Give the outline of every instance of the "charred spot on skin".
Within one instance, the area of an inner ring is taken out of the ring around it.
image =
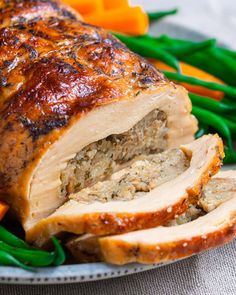
[[[151,86],[151,84],[152,86],[154,82],[152,78],[150,77],[143,77],[145,78],[141,78],[138,82],[139,86],[142,88],[147,88]]]
[[[17,20],[17,23],[20,25],[22,25],[27,21],[25,17],[21,16],[19,16]]]
[[[87,33],[85,33],[83,34],[77,37],[79,37],[79,40],[84,41],[92,41],[93,40],[89,34]],[[96,40],[95,40],[93,41],[98,41]]]
[[[134,247],[130,249],[130,254],[136,257],[138,257],[140,253],[140,247],[136,246],[138,247]]]
[[[99,27],[92,25],[88,23],[86,23],[82,21],[78,21],[78,24],[79,22],[82,26],[95,29],[101,29]]]
[[[0,180],[1,178],[0,184],[0,188],[4,188],[5,190],[5,186],[10,183],[11,179],[11,177],[5,173],[0,171]]]
[[[7,84],[7,78],[4,76],[0,75],[0,87],[5,87]]]
[[[1,32],[0,34],[1,38],[0,42],[0,46],[8,46],[6,45],[14,46],[19,44],[20,43],[20,39],[16,36],[12,36],[12,30],[14,33],[14,29],[10,28],[5,28],[0,31]]]
[[[24,168],[26,168],[29,162],[30,161],[24,160],[22,166]]]
[[[63,10],[61,12],[63,16],[68,18],[72,20],[76,20],[76,16],[71,12],[65,9],[61,9]]]
[[[20,46],[26,49],[28,51],[30,59],[36,59],[34,58],[38,57],[38,53],[37,50],[30,45],[25,43],[24,43]]]
[[[5,132],[7,130],[11,132],[15,130],[14,129],[12,122],[7,122],[7,123],[4,127]]]
[[[29,26],[31,23],[39,22],[38,21],[42,20],[42,17],[38,16],[36,17],[35,17],[29,22]]]
[[[223,161],[223,158],[220,154],[219,159],[221,161]]]
[[[14,86],[14,83],[10,82],[8,82],[5,87],[10,87]]]
[[[31,121],[30,119],[20,116],[19,119],[25,128],[27,128],[33,140],[34,141],[38,139],[41,135],[46,135],[52,131],[52,130],[60,128],[65,126],[68,122],[68,117],[66,116],[62,118],[56,118],[52,120],[48,120],[40,124],[40,122],[38,122],[36,123]]]
[[[14,36],[13,41],[12,40],[13,45],[16,45],[20,43],[20,39],[18,37]]]
[[[22,24],[18,24],[17,27],[18,29],[22,31],[25,30],[26,30],[26,26]]]
[[[67,53],[67,56],[71,58],[76,59],[77,57],[77,55],[75,51],[71,51]]]
[[[11,66],[13,62],[13,60],[4,60],[3,63],[3,68],[7,68]]]

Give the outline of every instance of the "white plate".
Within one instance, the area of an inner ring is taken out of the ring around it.
[[[56,284],[81,282],[98,280],[117,277],[140,272],[160,267],[167,264],[150,265],[132,264],[121,266],[114,266],[103,263],[92,263],[88,264],[79,264],[37,269],[38,270],[34,273],[17,268],[9,267],[0,267],[0,283],[15,284]],[[150,32],[156,35],[167,34],[171,36],[186,39],[191,39],[196,41],[200,41],[209,37],[183,27],[166,22],[160,22],[157,27],[154,23],[151,27]],[[232,166],[228,168],[236,168]]]

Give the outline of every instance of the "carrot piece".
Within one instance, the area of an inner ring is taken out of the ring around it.
[[[180,68],[183,74],[189,76],[195,77],[206,81],[214,82],[222,84],[224,84],[224,82],[208,73],[190,65],[182,62],[180,62]],[[210,97],[216,100],[220,100],[224,97],[224,93],[223,93],[219,91],[213,90],[203,87],[195,85],[191,85],[186,83],[179,83],[184,86],[188,91],[199,95]],[[153,60],[150,60],[152,64],[154,64],[158,69],[163,70],[171,71],[175,72],[176,70],[167,65],[160,61],[151,59]]]
[[[9,208],[9,206],[5,203],[0,201],[0,222],[2,220]]]
[[[73,8],[77,10],[81,15],[95,13],[99,12],[104,10],[103,1],[104,0],[64,0],[65,2]]]
[[[132,35],[141,35],[146,33],[148,29],[149,23],[148,16],[140,6],[136,6],[134,7],[130,7],[115,9],[108,10],[84,16],[84,21],[92,24],[98,26],[105,28],[105,29]]]
[[[129,5],[128,0],[103,0],[104,5],[104,9],[107,10],[112,9],[116,9],[122,7],[128,7]]]

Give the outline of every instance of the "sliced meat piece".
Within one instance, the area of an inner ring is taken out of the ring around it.
[[[199,200],[199,204],[206,212],[210,212],[216,208],[222,203],[231,198],[234,193],[236,194],[236,181],[234,176],[235,172],[230,171],[226,171],[218,174],[204,187],[201,198]]]
[[[68,200],[67,196],[108,177],[128,161],[139,155],[160,152],[192,141],[197,128],[197,121],[191,114],[191,104],[186,91],[181,87],[170,82],[153,66],[144,59],[128,50],[120,41],[104,30],[81,22],[80,17],[58,1],[36,0],[32,1],[0,0],[0,167],[0,198],[9,204],[12,212],[21,222],[26,230],[42,219],[47,217]]]
[[[221,219],[214,220],[215,212],[213,216],[208,214],[195,206],[191,204],[188,210],[183,214],[168,223],[168,227],[173,227],[172,229],[161,227],[154,229],[142,231],[137,231],[137,236],[134,240],[130,235],[135,236],[135,233],[126,234],[121,236],[105,237],[100,237],[90,234],[83,235],[79,237],[74,237],[69,240],[66,245],[67,247],[78,262],[93,262],[105,260],[109,262],[121,264],[130,262],[129,259],[140,262],[138,255],[148,257],[149,261],[142,261],[145,263],[157,263],[174,259],[178,259],[198,252],[213,247],[222,245],[236,235],[236,227],[234,233],[230,232],[230,229],[233,229],[235,225],[230,225],[230,220],[227,221],[227,213],[223,216],[226,220],[221,223]],[[228,171],[219,173],[203,187],[203,192],[199,200],[210,193],[211,202],[215,204],[213,210],[217,207],[233,198],[229,203],[236,202],[236,190],[231,190],[232,182],[236,183],[236,170],[234,171]],[[113,255],[119,259],[128,259],[124,262],[119,262],[107,260],[107,254],[113,246],[112,243],[114,243],[114,250],[111,250],[111,254],[108,254],[109,258]],[[235,219],[231,216],[232,223],[236,224],[236,209],[232,209],[235,215]],[[214,197],[211,192],[213,186],[217,186]],[[226,233],[226,237],[221,240],[223,234]],[[216,226],[212,225],[212,221],[216,222]],[[127,253],[127,258],[123,257],[126,251]],[[181,224],[187,224],[182,229]],[[222,195],[222,190],[225,197],[218,197]],[[228,223],[229,229],[224,228]],[[216,215],[221,217],[219,211]],[[223,233],[219,231],[224,227]],[[137,251],[137,259],[135,256],[135,251]],[[199,218],[194,223],[191,221]],[[220,209],[220,212],[224,213],[223,209]],[[219,198],[223,201],[218,203]],[[147,255],[150,250],[150,256]],[[207,226],[205,230],[203,226]],[[229,216],[232,213],[228,212]],[[186,228],[186,233],[183,232]],[[199,217],[204,215],[206,217]]]
[[[173,218],[176,214],[180,214],[186,210],[188,206],[188,202],[198,198],[202,186],[209,181],[210,177],[218,172],[222,163],[223,151],[223,147],[222,140],[216,135],[207,135],[187,145],[180,146],[180,148],[190,160],[190,165],[186,170],[175,178],[166,182],[137,198],[127,201],[114,200],[106,202],[94,201],[88,204],[79,201],[80,192],[72,196],[70,201],[58,209],[55,213],[39,222],[36,226],[29,228],[26,232],[28,241],[34,242],[38,245],[41,245],[48,240],[51,236],[64,231],[77,234],[92,233],[100,235],[126,232],[143,228],[153,227],[164,223]]]
[[[217,208],[221,204],[226,201],[232,198],[232,194],[236,193],[236,170],[229,170],[227,171],[222,171],[218,173],[204,186],[202,190],[201,195],[196,203],[190,204],[188,209],[184,213],[172,220],[167,223],[167,226],[171,226],[183,224],[194,220]]]

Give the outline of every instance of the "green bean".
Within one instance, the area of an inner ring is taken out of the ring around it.
[[[226,146],[225,149],[225,153],[224,164],[231,164],[236,163],[236,152],[234,151],[230,151]]]
[[[220,101],[217,101],[211,98],[206,97],[198,95],[191,93],[189,93],[189,96],[194,106],[195,105],[201,107],[208,110],[222,114],[233,111],[236,111],[236,105],[232,104],[233,103],[228,103]]]
[[[236,87],[236,60],[230,55],[225,53],[225,51],[220,48],[209,48],[203,51],[194,53],[194,54],[186,56],[180,59],[187,63],[203,70],[219,78],[228,84]],[[194,44],[194,42],[188,40],[184,40],[171,38],[165,35],[154,39],[166,46],[189,45]]]
[[[55,249],[55,259],[54,257],[53,265],[58,266],[64,263],[65,261],[65,253],[63,249],[58,240],[54,237],[52,237],[52,241],[54,245]]]
[[[211,39],[201,42],[196,43],[178,44],[174,44],[166,45],[161,42],[156,38],[149,35],[142,35],[144,36],[140,36],[134,37],[146,42],[147,45],[147,43],[153,46],[156,46],[165,50],[173,55],[178,58],[182,58],[188,55],[190,55],[196,52],[198,52],[214,47],[216,43],[216,39]]]
[[[232,133],[235,134],[236,134],[236,123],[231,121],[231,120],[224,117],[225,118],[221,118],[224,120],[225,124],[227,124],[227,125]]]
[[[230,151],[233,151],[233,146],[230,128],[227,125],[223,119],[222,121],[222,117],[211,112],[200,108],[195,106],[193,106],[192,111],[193,114],[197,117],[200,122],[201,123],[206,124],[212,127],[219,132],[222,136],[226,138]]]
[[[0,241],[2,241],[6,243],[11,246],[17,247],[18,248],[29,249],[30,247],[30,246],[26,244],[23,240],[19,239],[19,238],[8,231],[2,226],[0,224]]]
[[[212,49],[208,49],[203,52],[195,53],[192,55],[187,56],[182,59],[185,62],[203,70],[219,78],[226,83],[233,86],[236,86],[236,61],[235,61],[230,57],[221,52],[216,48]]]
[[[170,15],[174,15],[177,14],[178,10],[179,9],[174,9],[166,11],[165,11],[149,12],[148,15],[150,21],[158,21],[163,18]]]
[[[28,265],[41,267],[42,266],[48,266],[52,264],[55,259],[55,252],[51,252],[51,253],[45,251],[39,250],[32,250],[24,249],[13,247],[1,241],[0,242],[0,250],[4,251],[8,253],[13,256],[21,262]]]
[[[224,118],[230,119],[228,120],[232,121],[236,123],[236,118],[235,114],[228,114],[224,116],[226,117]]]
[[[0,226],[0,251],[4,251],[7,252],[14,257],[18,259],[23,263],[29,264],[33,266],[47,266],[52,264],[57,266],[64,263],[65,259],[65,254],[63,248],[55,237],[51,238],[55,248],[55,250],[51,253],[35,249],[26,244],[25,242],[14,235],[5,229],[4,227]]]
[[[236,87],[234,87],[217,83],[213,82],[210,82],[189,76],[186,76],[179,73],[171,72],[167,71],[163,71],[167,78],[177,81],[188,83],[188,84],[201,86],[206,88],[223,92],[231,98],[236,99]]]
[[[230,50],[231,49],[222,48],[218,47],[218,49],[222,51],[223,53],[236,60],[236,51]]]
[[[214,47],[216,43],[216,40],[214,39],[210,39],[203,42],[195,43],[197,44],[192,44],[188,45],[188,44],[180,46],[166,46],[165,49],[166,50],[178,58],[180,58],[180,59],[195,53],[198,52]]]
[[[4,251],[0,250],[0,265],[5,266],[16,266],[24,269],[27,270],[33,271],[33,268],[30,267],[24,264],[19,261],[14,257],[10,254]]]
[[[132,37],[127,36],[116,33],[112,33],[114,35],[129,47],[130,49],[144,57],[154,58],[162,61],[168,65],[179,71],[179,65],[178,61],[174,56],[162,49],[157,47],[158,46],[153,46],[149,44],[143,40],[138,38]]]

